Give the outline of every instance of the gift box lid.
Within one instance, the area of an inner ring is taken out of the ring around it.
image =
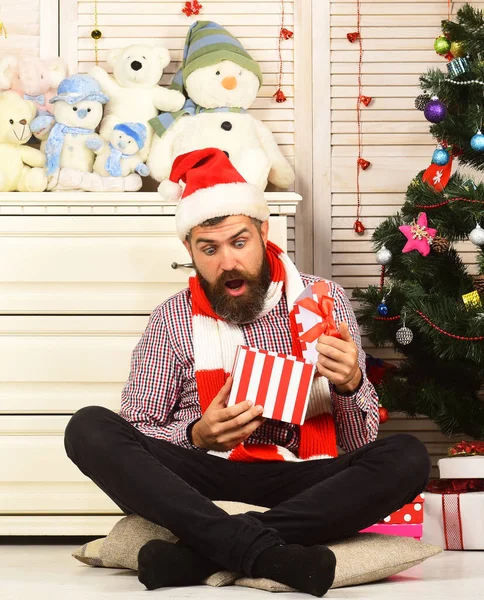
[[[438,460],[438,466],[440,474],[440,478],[445,479],[453,479],[484,478],[484,456],[455,456]]]

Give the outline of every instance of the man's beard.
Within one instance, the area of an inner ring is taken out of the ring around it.
[[[257,275],[251,275],[247,272],[234,269],[230,271],[225,271],[214,284],[210,284],[201,274],[195,264],[194,265],[202,287],[215,313],[226,321],[238,325],[254,321],[261,312],[264,306],[266,296],[271,280],[270,266],[264,249],[262,262]],[[245,280],[246,290],[242,295],[234,297],[229,294],[225,282],[237,279]]]

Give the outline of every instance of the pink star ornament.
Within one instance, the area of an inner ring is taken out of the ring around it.
[[[423,212],[418,215],[417,222],[411,225],[404,225],[399,227],[400,231],[405,235],[408,241],[402,251],[404,253],[416,250],[426,257],[430,252],[430,245],[438,230],[427,227],[427,214]]]

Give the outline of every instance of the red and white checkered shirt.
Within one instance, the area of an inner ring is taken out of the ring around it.
[[[122,392],[120,415],[146,435],[163,439],[183,447],[195,449],[187,433],[188,427],[202,416],[199,402],[195,373],[193,342],[191,296],[189,289],[184,289],[161,304],[153,311],[143,335],[133,351],[129,378]],[[352,336],[358,347],[359,363],[363,376],[362,383],[353,395],[339,395],[330,383],[331,394],[338,446],[346,451],[351,451],[376,439],[379,423],[378,398],[375,389],[366,377],[365,354],[362,349],[360,335],[354,312],[342,287],[336,283],[328,281],[330,295],[334,298],[334,319],[337,327],[341,321],[347,322]],[[289,315],[285,293],[278,304],[269,313],[253,322],[241,326],[247,346],[291,354],[291,339]],[[297,455],[299,439],[298,426],[268,418],[251,436],[245,443],[273,444],[285,447]],[[321,279],[313,276],[301,275],[304,286]]]

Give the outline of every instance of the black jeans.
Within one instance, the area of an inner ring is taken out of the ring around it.
[[[376,441],[337,458],[299,462],[283,462],[239,463],[180,447],[165,441],[146,436],[111,410],[98,406],[81,408],[70,420],[65,431],[65,446],[68,457],[127,514],[136,514],[169,529],[184,542],[229,570],[250,575],[254,560],[266,548],[282,542],[306,545],[321,544],[352,535],[376,522],[414,499],[427,485],[431,464],[426,448],[416,437],[400,434]],[[230,516],[210,500],[233,500],[264,506],[272,509],[264,513],[249,513]]]

